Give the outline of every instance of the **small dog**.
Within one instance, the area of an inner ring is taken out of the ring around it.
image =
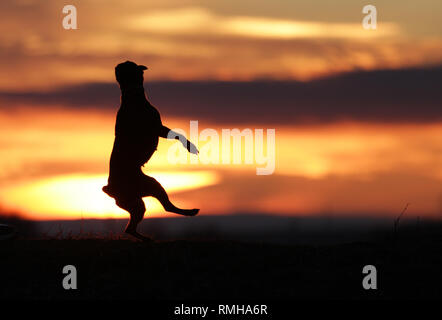
[[[151,239],[137,232],[137,226],[142,221],[146,209],[142,198],[149,196],[157,198],[166,211],[188,216],[194,216],[199,213],[199,209],[180,209],[171,203],[165,190],[158,181],[142,172],[141,168],[151,157],[156,150],[159,142],[159,137],[168,138],[168,135],[180,140],[190,153],[198,154],[197,148],[182,135],[171,130],[162,124],[159,112],[147,99],[143,88],[145,66],[128,61],[117,65],[115,69],[116,78],[121,90],[121,105],[117,114],[115,130],[115,138],[111,155],[108,185],[101,188],[104,192],[114,199],[119,207],[129,212],[130,219],[125,232],[141,240],[150,241]]]

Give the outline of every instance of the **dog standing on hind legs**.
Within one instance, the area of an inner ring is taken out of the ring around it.
[[[143,219],[146,209],[142,198],[149,196],[155,197],[162,205],[166,211],[186,216],[193,216],[199,213],[199,209],[181,209],[172,204],[166,192],[159,182],[153,178],[144,174],[141,168],[151,157],[158,147],[159,137],[165,138],[169,136],[180,140],[190,153],[198,154],[197,148],[182,135],[171,130],[162,124],[159,112],[150,103],[146,97],[143,85],[144,79],[144,71],[147,67],[127,61],[117,65],[115,69],[116,78],[121,90],[121,104],[116,117],[115,138],[110,160],[108,184],[101,189],[116,201],[117,206],[129,212],[130,219],[125,232],[138,239],[147,241],[151,239],[137,232],[137,226]]]

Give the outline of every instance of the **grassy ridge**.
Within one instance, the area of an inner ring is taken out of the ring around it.
[[[441,273],[442,259],[442,242],[440,238],[426,239],[407,239],[345,244],[330,246],[316,246],[276,245],[222,241],[178,241],[143,243],[126,240],[93,239],[75,240],[17,240],[0,242],[0,272],[1,276],[0,299],[199,299],[207,300],[238,299],[350,298],[355,299],[424,298],[438,298],[442,296],[442,277]],[[378,271],[378,290],[367,291],[362,289],[362,267],[368,264],[375,265]],[[62,267],[69,264],[76,266],[78,274],[78,290],[64,290],[62,286]]]

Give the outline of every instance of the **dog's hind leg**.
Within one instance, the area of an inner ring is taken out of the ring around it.
[[[137,232],[137,228],[138,224],[143,220],[144,214],[146,210],[143,200],[140,198],[129,199],[120,199],[116,200],[116,204],[121,208],[129,212],[130,216],[129,222],[125,230],[125,233],[129,234],[141,240],[146,241],[150,241],[151,239]]]
[[[199,213],[199,209],[182,209],[175,206],[170,200],[165,190],[157,180],[151,177],[145,175],[143,180],[142,187],[142,196],[152,196],[159,200],[163,207],[167,211],[186,216],[194,216]]]

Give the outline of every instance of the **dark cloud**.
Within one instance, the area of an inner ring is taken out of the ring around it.
[[[371,71],[362,71],[306,82],[262,80],[247,82],[221,82],[217,81],[195,82],[150,82],[145,85],[150,99],[165,116],[179,116],[187,119],[204,120],[223,123],[251,123],[276,124],[325,123],[343,120],[351,120],[371,122],[430,122],[442,120],[442,91],[440,85],[442,78],[442,66],[433,68]],[[91,83],[80,85],[60,88],[44,92],[0,92],[0,106],[5,109],[20,105],[57,106],[61,105],[71,108],[95,108],[116,109],[119,104],[119,90],[116,84],[108,83]]]

